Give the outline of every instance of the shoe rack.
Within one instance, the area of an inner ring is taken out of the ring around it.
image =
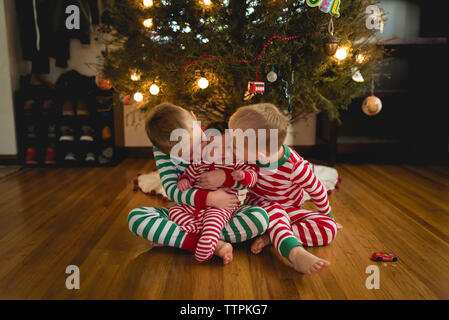
[[[113,100],[113,90],[103,91],[96,87],[88,92],[76,95],[41,86],[29,86],[15,93],[15,115],[18,145],[18,154],[20,163],[25,166],[36,167],[74,167],[97,166],[112,166],[118,163],[117,149],[115,143]]]

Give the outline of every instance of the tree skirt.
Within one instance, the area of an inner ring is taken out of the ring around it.
[[[169,201],[164,189],[162,186],[158,171],[154,171],[150,173],[138,175],[138,176],[134,181],[134,191],[140,190],[146,194],[156,196],[162,197],[164,201]],[[312,165],[314,173],[321,182],[329,195],[333,190],[339,187],[340,178],[336,169],[330,167],[318,165]],[[310,196],[304,191],[304,201],[310,200]],[[241,193],[243,194],[239,194],[241,199],[239,200],[243,201],[246,193]]]

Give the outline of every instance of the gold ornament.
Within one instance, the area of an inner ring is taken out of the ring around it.
[[[382,104],[381,100],[377,97],[373,95],[369,95],[364,101],[362,105],[362,109],[365,114],[369,116],[373,116],[379,114],[382,109]]]

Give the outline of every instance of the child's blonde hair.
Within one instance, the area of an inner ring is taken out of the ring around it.
[[[174,141],[170,141],[170,137],[173,130],[178,129],[184,129],[190,132],[193,130],[193,122],[194,120],[191,114],[186,110],[180,107],[170,103],[162,103],[151,110],[150,114],[145,123],[145,128],[148,136],[154,146],[164,153],[170,154],[171,148],[178,142]]]
[[[288,118],[284,115],[281,112],[275,105],[268,103],[260,103],[239,108],[230,118],[229,125],[232,129],[241,129],[244,131],[248,129],[254,129],[257,135],[258,128],[267,130],[274,129],[278,129],[278,146],[282,146],[285,140],[289,123]]]

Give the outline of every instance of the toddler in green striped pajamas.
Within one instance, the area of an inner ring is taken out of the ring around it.
[[[224,185],[229,179],[229,175],[223,170],[217,170],[203,174],[200,178],[199,184],[201,189],[189,189],[182,192],[177,185],[178,179],[191,163],[177,157],[170,156],[171,151],[177,143],[169,140],[175,129],[183,129],[190,134],[190,148],[184,148],[191,152],[188,156],[193,157],[194,144],[195,140],[193,136],[196,117],[192,114],[180,107],[167,103],[154,107],[146,123],[146,130],[149,137],[154,146],[154,155],[163,187],[170,200],[176,203],[192,206],[197,208],[214,207],[227,210],[232,210],[238,207],[233,213],[231,220],[224,227],[219,238],[220,243],[215,253],[227,261],[232,260],[232,246],[227,246],[225,242],[230,243],[243,242],[261,235],[267,230],[269,221],[266,211],[259,207],[244,205],[240,206],[240,202],[237,196],[229,193],[223,188],[213,191],[209,191],[211,185]],[[168,208],[139,207],[131,211],[128,216],[128,226],[131,232],[150,241],[155,245],[164,245],[184,249],[194,253],[200,235],[183,231],[181,227],[168,218]],[[237,181],[234,187],[240,186]],[[197,146],[200,150],[204,145]]]

